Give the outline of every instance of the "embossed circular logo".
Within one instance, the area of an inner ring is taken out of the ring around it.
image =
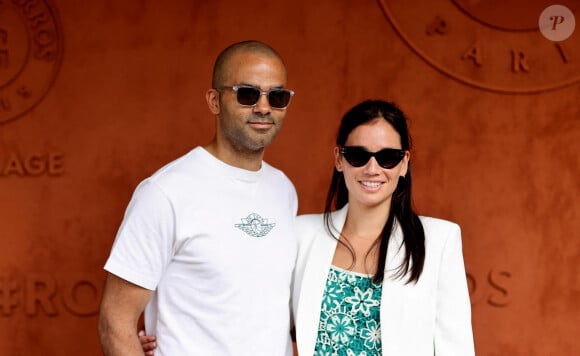
[[[546,9],[546,0],[475,1],[470,0],[378,0],[379,5],[385,16],[401,39],[428,64],[446,76],[470,87],[503,94],[534,94],[580,84],[580,36],[570,35],[574,27],[574,18],[572,13],[580,11],[580,2],[566,0],[567,6],[551,6]],[[557,36],[551,41],[547,41],[541,33],[541,27]],[[538,27],[538,16],[544,9],[540,22]],[[542,25],[544,17],[547,23]]]
[[[546,8],[540,15],[538,23],[539,28],[543,36],[552,41],[563,41],[573,34],[575,26],[575,18],[571,10],[562,5],[553,5]]]
[[[35,107],[45,96],[54,83],[61,63],[63,48],[62,32],[55,8],[48,0],[0,0],[0,124],[19,118]]]

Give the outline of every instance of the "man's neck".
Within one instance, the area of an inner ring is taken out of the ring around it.
[[[236,150],[232,147],[226,147],[217,143],[215,139],[204,147],[208,152],[221,161],[231,166],[251,171],[258,171],[261,167],[264,153],[263,149],[259,151],[253,152],[238,150]]]

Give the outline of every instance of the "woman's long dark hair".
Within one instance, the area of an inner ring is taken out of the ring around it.
[[[409,161],[406,177],[400,177],[396,188],[392,196],[389,216],[381,233],[379,246],[378,267],[376,273],[373,277],[373,281],[382,282],[384,278],[388,245],[395,223],[399,225],[403,234],[403,243],[405,250],[405,261],[398,267],[396,277],[401,278],[408,274],[407,283],[418,281],[423,269],[425,257],[425,237],[423,227],[417,214],[413,211],[411,196],[411,165]],[[377,100],[369,100],[356,105],[343,116],[336,141],[337,146],[343,147],[349,135],[356,127],[378,118],[383,118],[399,133],[403,150],[409,150],[411,142],[405,115],[393,103]],[[341,234],[332,223],[330,214],[333,210],[340,209],[348,202],[348,191],[344,179],[344,173],[334,170],[325,205],[324,218],[327,231],[350,251],[354,262],[355,254],[351,246],[339,239],[336,233]]]

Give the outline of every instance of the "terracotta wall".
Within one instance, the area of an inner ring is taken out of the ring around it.
[[[580,105],[580,37],[577,32],[557,46],[535,30],[540,10],[551,4],[543,1],[362,0],[232,1],[0,0],[0,355],[100,355],[96,331],[97,312],[104,275],[102,269],[126,205],[137,183],[168,161],[211,139],[214,123],[202,97],[210,84],[211,65],[219,50],[235,41],[252,38],[269,42],[283,55],[289,68],[290,86],[297,92],[281,135],[267,152],[267,161],[285,170],[299,192],[301,213],[321,211],[331,171],[332,144],[339,117],[351,106],[367,97],[394,100],[410,117],[413,139],[414,200],[420,213],[453,220],[462,225],[464,249],[473,306],[473,321],[478,355],[579,355],[580,309],[580,199]],[[579,1],[558,1],[575,12],[580,11]]]

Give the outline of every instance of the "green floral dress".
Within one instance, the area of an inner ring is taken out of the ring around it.
[[[322,302],[318,333],[314,356],[327,356],[332,355],[343,356],[362,356],[381,355],[380,314],[381,283],[373,283],[370,276],[359,273],[344,270],[331,265]]]

